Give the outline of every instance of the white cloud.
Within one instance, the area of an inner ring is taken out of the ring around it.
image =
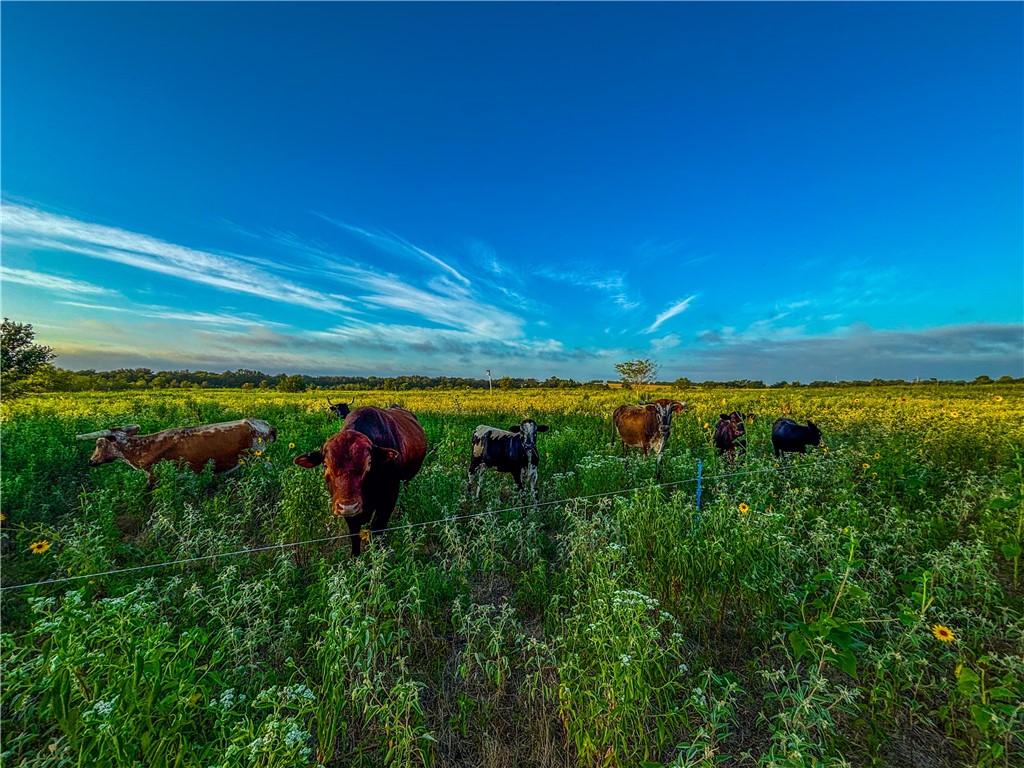
[[[686,310],[689,306],[698,296],[695,294],[677,302],[661,313],[657,316],[651,326],[646,329],[645,333],[651,334],[660,327],[664,322]]]
[[[332,224],[348,231],[392,252],[407,255],[417,255],[440,267],[466,286],[470,285],[470,281],[456,269],[442,259],[390,232],[373,232],[338,220],[315,211],[313,214]]]
[[[345,301],[292,283],[240,258],[216,254],[170,243],[145,235],[103,225],[89,223],[16,204],[3,203],[3,235],[9,243],[76,253],[126,265],[229,291],[245,293],[273,300],[330,312],[345,312],[350,310]]]
[[[7,267],[3,267],[0,271],[0,280],[25,285],[55,292],[91,295],[116,295],[115,291],[81,281],[32,271]]]

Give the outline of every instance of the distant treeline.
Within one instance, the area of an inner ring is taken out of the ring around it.
[[[495,389],[537,388],[580,388],[603,389],[620,384],[601,380],[582,382],[552,376],[546,379],[503,377],[489,381],[485,378],[406,376],[388,377],[279,375],[269,375],[256,370],[240,369],[221,373],[185,370],[156,372],[147,368],[120,369],[111,371],[80,370],[72,371],[48,365],[25,382],[24,390],[42,392],[112,391],[179,388],[233,388],[275,390],[282,392],[297,392],[321,389],[336,390],[413,390],[474,388],[485,389],[492,385]],[[1004,376],[996,380],[985,375],[970,381],[942,381],[935,379],[909,381],[901,380],[813,381],[809,383],[783,381],[770,384],[758,380],[711,381],[695,382],[685,378],[657,383],[653,386],[724,388],[848,387],[943,384],[968,385],[1023,383],[1024,379]]]

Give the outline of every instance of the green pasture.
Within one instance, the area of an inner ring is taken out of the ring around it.
[[[7,766],[718,766],[1019,766],[1024,764],[1024,607],[1020,561],[1024,515],[1024,387],[906,387],[902,388],[652,391],[690,403],[675,420],[659,486],[652,461],[613,445],[610,413],[629,392],[570,390],[356,393],[356,405],[400,403],[417,413],[430,444],[424,469],[401,493],[391,532],[351,560],[347,540],[291,545],[348,532],[330,513],[322,473],[294,466],[294,456],[320,446],[340,425],[326,410],[323,393],[188,391],[32,396],[2,403],[0,499],[2,506],[2,765]],[[134,422],[145,431],[244,417],[264,418],[278,429],[278,440],[226,477],[160,464],[154,485],[125,465],[87,467],[91,446],[74,435]],[[552,426],[539,440],[541,506],[532,508],[507,475],[488,474],[479,502],[464,496],[472,430],[481,422],[507,428],[525,415]],[[776,462],[768,440],[772,421],[782,413],[821,424],[828,447]],[[754,413],[747,458],[732,462],[716,457],[709,438],[718,415],[735,409]],[[703,468],[700,511],[695,507],[698,460]]]

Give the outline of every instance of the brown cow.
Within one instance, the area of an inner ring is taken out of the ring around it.
[[[744,422],[753,423],[754,414],[742,414],[736,410],[728,414],[721,414],[714,433],[714,443],[720,455],[727,454],[730,459],[735,458],[736,454],[745,455],[746,451],[746,432]]]
[[[613,415],[613,419],[617,434],[623,445],[623,456],[627,446],[641,448],[646,456],[653,450],[657,455],[656,478],[660,478],[660,467],[663,451],[670,432],[672,414],[681,412],[689,406],[684,402],[665,399],[660,399],[655,401],[643,403],[639,406],[623,405],[616,409]]]
[[[77,436],[80,440],[96,438],[96,447],[88,463],[93,467],[119,460],[125,461],[133,468],[147,473],[152,484],[154,464],[162,460],[185,460],[196,473],[201,472],[208,461],[214,461],[214,472],[224,472],[237,467],[241,453],[247,450],[261,450],[264,445],[276,439],[277,431],[263,420],[248,418],[243,420],[190,427],[175,428],[147,435],[138,435],[139,425],[133,425],[114,428]]]
[[[360,527],[369,522],[373,532],[386,529],[397,502],[400,481],[408,481],[419,471],[426,454],[426,435],[413,413],[394,405],[386,409],[369,406],[356,408],[345,418],[341,430],[329,438],[321,451],[314,451],[295,458],[294,463],[307,469],[324,465],[324,476],[332,498],[333,515],[344,517],[350,530],[353,556],[360,555]]]

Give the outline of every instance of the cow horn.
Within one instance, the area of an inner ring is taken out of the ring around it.
[[[88,440],[111,436],[114,433],[109,429],[83,434],[76,435],[76,440]]]

